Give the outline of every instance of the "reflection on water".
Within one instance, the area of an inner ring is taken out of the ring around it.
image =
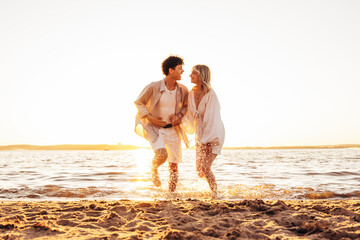
[[[150,168],[153,155],[152,150],[146,149],[125,151],[0,151],[0,199],[52,199],[56,198],[67,199],[79,198],[112,199],[159,199],[171,197],[182,198],[206,198],[210,197],[209,187],[205,181],[197,177],[195,170],[195,152],[191,150],[183,150],[183,162],[179,166],[180,177],[176,195],[170,196],[167,190],[168,170],[167,162],[158,169],[162,183],[162,188],[154,188],[151,182]],[[217,178],[220,192],[225,199],[253,199],[257,198],[268,199],[301,199],[308,198],[312,199],[333,198],[360,198],[360,149],[313,149],[309,150],[223,150],[223,154],[216,159],[213,165],[213,170]]]

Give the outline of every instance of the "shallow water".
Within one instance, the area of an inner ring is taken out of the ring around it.
[[[206,199],[210,197],[209,187],[205,181],[197,177],[195,170],[195,150],[183,150],[183,162],[179,166],[179,184],[175,195],[169,195],[167,188],[168,172],[167,163],[160,167],[159,171],[162,182],[162,188],[153,188],[150,171],[153,154],[152,150],[146,149],[124,151],[0,151],[0,200],[31,200],[103,199],[139,199],[143,200],[175,198],[183,199],[190,198]],[[221,195],[225,199],[291,199],[360,198],[360,149],[325,149],[279,150],[225,150],[216,159],[213,165],[213,171],[216,175]]]

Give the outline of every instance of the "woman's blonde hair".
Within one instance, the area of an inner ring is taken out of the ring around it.
[[[206,93],[210,91],[211,87],[211,72],[208,66],[204,65],[195,65],[192,70],[198,73],[198,75],[201,81],[201,86],[203,91],[204,90]]]

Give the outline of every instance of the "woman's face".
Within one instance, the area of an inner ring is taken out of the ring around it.
[[[191,83],[198,84],[200,79],[198,73],[194,70],[193,69],[190,75],[189,75],[191,79]]]

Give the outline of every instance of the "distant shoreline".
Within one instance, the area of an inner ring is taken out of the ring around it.
[[[143,148],[145,147],[134,146],[132,145],[118,145],[98,144],[94,145],[78,144],[73,144],[51,145],[42,146],[38,145],[27,145],[23,144],[25,145],[16,145],[0,146],[0,150],[133,150]]]
[[[45,146],[35,145],[28,145],[25,144],[21,145],[14,145],[0,146],[0,151],[3,150],[105,150],[103,151],[110,150],[128,150],[145,149],[149,149],[149,147],[145,147],[130,145],[118,145],[98,144],[94,145],[76,144],[49,145]],[[241,149],[246,150],[254,150],[277,149],[333,149],[356,148],[360,148],[360,144],[340,144],[338,145],[328,145],[306,146],[282,146],[260,147],[224,147],[224,149],[231,150],[237,150]]]
[[[360,144],[340,144],[336,145],[323,145],[305,146],[280,146],[262,147],[224,147],[224,149],[260,149],[258,150],[265,149],[336,149],[355,148],[360,148]]]

